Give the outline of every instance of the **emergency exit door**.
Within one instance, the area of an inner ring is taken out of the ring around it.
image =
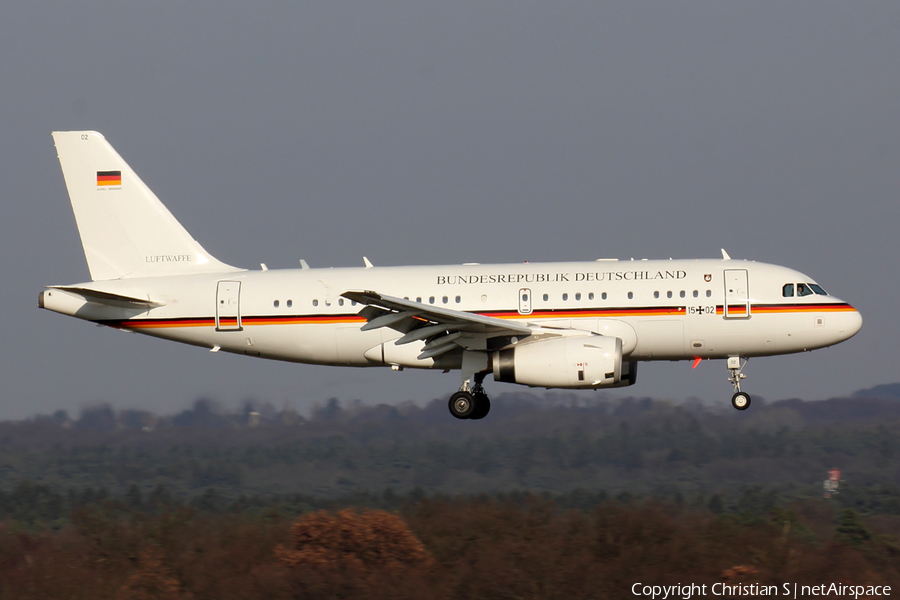
[[[216,300],[216,331],[238,331],[242,330],[240,312],[240,282],[230,281],[218,281]]]
[[[527,314],[531,314],[532,310],[532,304],[531,289],[524,288],[519,290],[518,308],[518,312],[523,315]]]
[[[724,271],[725,296],[724,309],[724,318],[748,318],[751,313],[751,308],[748,284],[748,271],[745,269],[732,269]]]

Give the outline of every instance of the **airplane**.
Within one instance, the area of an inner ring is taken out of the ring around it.
[[[360,268],[311,268],[303,259],[297,269],[250,270],[227,265],[214,258],[192,237],[98,131],[71,131],[52,133],[91,276],[91,282],[48,286],[40,293],[38,307],[102,325],[225,352],[269,359],[321,365],[459,370],[461,385],[448,399],[450,414],[459,419],[482,419],[491,408],[483,383],[489,373],[498,381],[542,388],[599,389],[634,385],[639,362],[691,360],[695,368],[702,359],[726,360],[734,409],[747,410],[752,398],[740,388],[748,358],[803,352],[838,344],[859,332],[863,318],[853,306],[827,292],[810,277],[787,267],[730,258],[723,249],[721,259],[665,260],[601,260],[578,262],[375,267],[366,257]]]

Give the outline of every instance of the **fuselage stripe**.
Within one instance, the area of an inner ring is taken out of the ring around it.
[[[528,314],[505,310],[479,312],[474,314],[503,319],[528,320],[562,318],[608,318],[686,315],[686,306],[677,307],[597,308],[554,310],[536,310]],[[357,314],[340,314],[334,315],[320,314],[316,315],[286,315],[241,316],[241,325],[247,326],[318,324],[363,324],[367,320]],[[121,320],[98,321],[98,323],[118,328],[138,329],[196,327],[215,327],[216,321],[215,317],[196,317],[166,319],[144,318]],[[856,309],[846,303],[829,303],[825,304],[751,304],[750,314],[781,314],[823,312],[852,312]],[[729,314],[746,314],[746,304],[729,305]],[[236,317],[220,317],[220,323],[236,324]],[[718,304],[715,315],[724,315],[724,307]]]

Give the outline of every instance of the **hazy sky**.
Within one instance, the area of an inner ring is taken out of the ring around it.
[[[59,128],[100,130],[191,233],[217,258],[242,267],[294,267],[302,257],[315,267],[361,265],[363,254],[379,265],[652,258],[718,257],[722,246],[734,257],[787,265],[803,272],[863,312],[864,330],[848,343],[809,354],[750,360],[745,390],[770,400],[795,396],[823,398],[898,379],[898,227],[900,220],[900,4],[894,2],[328,2],[241,3],[198,1],[186,3],[12,2],[0,11],[0,105],[4,140],[0,147],[3,340],[0,419],[104,402],[165,412],[182,408],[203,394],[233,406],[248,396],[301,409],[332,396],[392,402],[446,397],[458,387],[458,374],[339,369],[249,359],[117,332],[36,308],[42,286],[90,279],[50,134]],[[732,393],[722,361],[704,363],[692,372],[689,363],[642,363],[637,385],[620,393],[728,402]],[[514,389],[487,379],[490,394]]]

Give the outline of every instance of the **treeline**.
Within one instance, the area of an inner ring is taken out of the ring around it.
[[[224,512],[215,514],[187,506],[151,512],[124,511],[109,503],[74,510],[65,528],[32,532],[0,523],[0,598],[123,599],[127,598],[202,599],[303,598],[631,598],[634,583],[744,586],[837,583],[868,586],[900,586],[899,519],[882,517],[862,519],[850,509],[835,514],[822,500],[795,503],[750,520],[654,501],[626,504],[608,500],[587,511],[568,511],[551,501],[528,494],[515,498],[423,499],[402,504],[398,511],[340,510],[309,512],[292,519],[275,510],[253,516]]]
[[[90,488],[118,498],[137,493],[144,499],[161,489],[183,505],[213,489],[222,502],[231,503],[243,496],[267,499],[295,495],[329,499],[394,490],[395,494],[462,495],[522,492],[567,494],[580,490],[615,497],[624,494],[706,506],[720,512],[735,512],[750,502],[766,506],[799,498],[821,497],[828,469],[840,468],[842,481],[835,501],[864,513],[900,514],[900,488],[895,477],[900,467],[900,401],[868,398],[756,403],[748,413],[647,399],[601,400],[587,403],[565,395],[508,394],[496,398],[490,417],[480,422],[458,421],[449,416],[444,400],[424,406],[343,406],[334,399],[305,419],[293,412],[250,404],[231,414],[202,399],[180,414],[162,417],[104,406],[87,409],[74,421],[65,413],[0,424],[0,490],[8,495],[25,480],[66,498]]]
[[[232,499],[223,495],[215,488],[208,488],[200,493],[184,498],[176,497],[162,484],[145,494],[134,484],[121,496],[114,496],[104,488],[70,489],[62,494],[43,484],[36,484],[26,480],[21,482],[9,492],[0,491],[0,521],[10,522],[23,529],[40,530],[45,528],[60,529],[67,525],[69,515],[79,510],[98,510],[121,516],[137,514],[157,514],[184,509],[190,509],[204,515],[237,515],[247,517],[274,514],[290,517],[318,510],[335,510],[352,507],[394,510],[428,499],[437,500],[465,499],[466,496],[427,495],[421,487],[406,493],[398,493],[389,488],[381,492],[361,492],[333,498],[306,494],[240,495]],[[714,514],[732,514],[749,523],[777,510],[783,499],[777,490],[750,485],[736,498],[727,498],[717,493],[710,497],[698,496],[689,500],[679,497],[672,500],[656,497],[644,497],[624,491],[612,496],[604,490],[594,491],[581,488],[565,493],[544,492],[540,494],[521,491],[468,496],[502,502],[520,503],[529,498],[550,502],[561,510],[574,510],[588,512],[605,503],[612,502],[622,506],[634,506],[647,501],[670,502],[678,511],[707,512]],[[825,512],[839,510],[845,503],[830,501],[821,503]],[[861,514],[892,514],[888,511],[864,507]]]

